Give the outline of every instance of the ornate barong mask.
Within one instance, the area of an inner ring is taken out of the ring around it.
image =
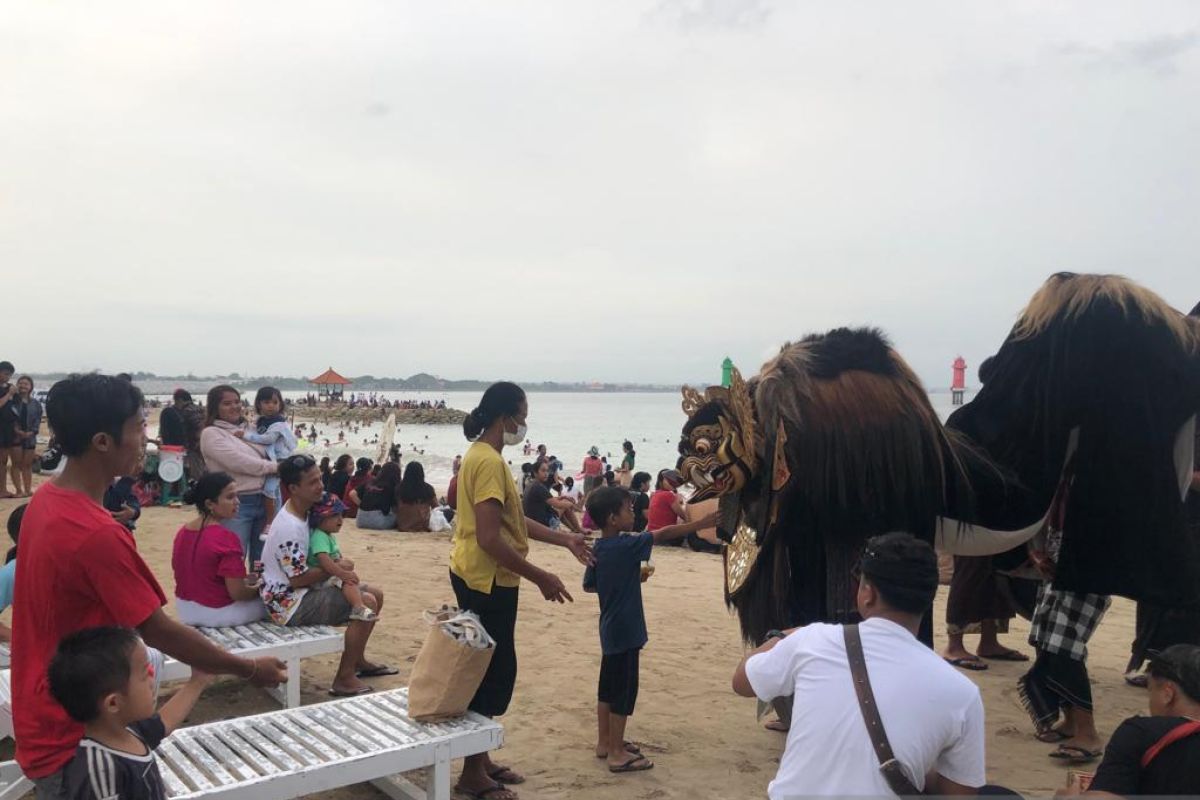
[[[709,387],[703,394],[688,386],[683,387],[683,409],[689,420],[684,429],[680,450],[683,458],[680,472],[697,490],[689,502],[694,502],[739,493],[757,473],[757,455],[758,445],[752,400],[739,372],[733,369],[731,387]]]

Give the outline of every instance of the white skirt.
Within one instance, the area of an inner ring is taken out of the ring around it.
[[[228,605],[218,608],[214,608],[195,602],[176,597],[175,601],[178,617],[181,623],[193,626],[214,627],[223,627],[247,624],[267,618],[268,614],[264,603],[259,599],[254,599],[232,602]]]

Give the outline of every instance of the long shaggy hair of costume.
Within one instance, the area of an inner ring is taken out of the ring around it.
[[[942,426],[918,378],[877,329],[842,329],[787,344],[749,383],[763,440],[759,471],[770,472],[774,434],[781,420],[787,436],[786,459],[791,477],[782,489],[778,522],[766,534],[755,571],[734,600],[746,639],[758,640],[772,625],[851,620],[855,616],[852,568],[869,536],[901,529],[929,542],[949,496],[963,497],[970,493],[957,451],[959,445]],[[743,494],[761,519],[763,498],[770,496],[768,474]]]
[[[1156,293],[1120,275],[1060,272],[1052,275],[1032,298],[1020,316],[1012,334],[1016,340],[1032,338],[1042,333],[1056,320],[1067,322],[1076,320],[1098,302],[1106,302],[1120,309],[1127,319],[1135,315],[1147,325],[1162,324],[1168,328],[1180,344],[1193,351],[1200,349],[1200,327],[1168,304]]]

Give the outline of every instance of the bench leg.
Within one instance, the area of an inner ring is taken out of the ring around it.
[[[286,662],[286,668],[287,680],[284,686],[266,690],[285,708],[296,708],[301,705],[300,690],[300,658],[292,658]]]
[[[438,744],[436,751],[436,760],[431,768],[428,780],[427,793],[431,800],[451,800],[451,771],[450,748],[448,744]]]

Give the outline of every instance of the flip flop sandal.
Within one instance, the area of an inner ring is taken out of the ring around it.
[[[506,792],[515,797],[515,793],[500,784],[497,784],[477,791],[468,790],[457,787],[454,788],[454,792],[464,795],[474,800],[486,800],[498,792]]]
[[[988,660],[1014,662],[1025,662],[1029,660],[1028,656],[1018,651],[1013,650],[1009,650],[1003,653],[988,655],[982,655],[979,657]]]
[[[1045,743],[1058,743],[1073,738],[1072,736],[1060,730],[1052,728],[1035,734],[1035,738],[1039,741]]]
[[[1148,676],[1144,673],[1140,673],[1138,674],[1129,674],[1124,677],[1124,681],[1129,685],[1138,688],[1148,688]]]
[[[642,752],[639,746],[633,742],[627,741],[624,744],[625,753],[626,752],[633,755],[641,756]],[[608,755],[597,755],[597,759],[606,759]]]
[[[356,672],[356,677],[360,678],[368,678],[395,675],[399,674],[399,670],[393,667],[386,665],[380,665],[372,669],[366,670],[360,670]]]
[[[364,686],[357,690],[345,691],[333,689],[330,689],[328,693],[331,697],[340,698],[356,697],[370,693],[374,691],[374,687],[368,686]]]
[[[655,765],[643,756],[638,756],[620,765],[608,767],[611,773],[623,773],[645,771],[652,769]]]
[[[495,766],[492,770],[487,773],[487,776],[501,784],[514,785],[518,785],[524,783],[526,779],[507,766]],[[516,779],[508,779],[501,777],[507,774],[512,776]]]
[[[1060,745],[1058,749],[1050,753],[1048,757],[1074,765],[1085,764],[1093,762],[1103,754],[1101,750],[1089,750],[1082,747],[1071,745]]]
[[[953,659],[945,658],[944,660],[953,666],[972,671],[984,671],[988,669],[988,665],[983,663],[976,657],[962,657]]]

